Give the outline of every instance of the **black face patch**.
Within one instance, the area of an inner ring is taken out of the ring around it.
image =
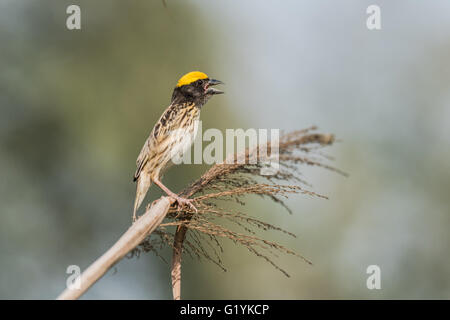
[[[200,79],[192,83],[175,88],[172,97],[172,103],[195,103],[199,107],[206,103],[206,102],[211,96],[205,92],[205,86],[209,79]]]

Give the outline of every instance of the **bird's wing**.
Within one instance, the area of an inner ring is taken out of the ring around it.
[[[136,162],[137,168],[134,175],[133,180],[134,181],[136,181],[138,179],[141,172],[143,168],[147,162],[149,158],[149,154],[150,150],[149,145],[151,137],[149,137],[146,141],[144,145],[141,150]]]
[[[158,145],[158,141],[164,140],[164,137],[168,135],[170,132],[171,127],[170,124],[175,116],[176,112],[176,106],[171,104],[164,112],[159,119],[142,148],[136,162],[137,168],[132,181],[136,181],[150,157],[150,154],[153,148],[153,146]]]

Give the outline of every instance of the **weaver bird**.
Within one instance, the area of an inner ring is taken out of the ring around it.
[[[134,204],[133,221],[136,221],[136,213],[142,202],[149,188],[153,182],[178,203],[179,207],[187,205],[196,211],[196,207],[192,204],[192,200],[180,197],[165,186],[160,180],[164,172],[173,162],[174,157],[180,157],[191,147],[197,132],[201,108],[212,96],[223,92],[212,87],[222,83],[221,81],[209,78],[206,74],[198,71],[194,71],[186,74],[180,78],[173,92],[171,103],[164,112],[154,127],[144,145],[137,159],[137,167],[133,180],[137,182],[136,196]]]

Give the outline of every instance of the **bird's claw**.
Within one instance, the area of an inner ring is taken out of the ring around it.
[[[195,207],[192,202],[195,200],[180,197],[176,197],[175,199],[178,204],[178,209],[181,210],[183,206],[187,206],[193,210],[193,211],[197,213],[198,211],[196,207]]]

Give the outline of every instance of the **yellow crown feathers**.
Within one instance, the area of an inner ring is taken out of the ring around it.
[[[196,81],[200,79],[207,79],[208,77],[205,73],[198,71],[194,71],[186,74],[180,78],[177,84],[177,87],[180,87],[184,85],[187,85]]]

